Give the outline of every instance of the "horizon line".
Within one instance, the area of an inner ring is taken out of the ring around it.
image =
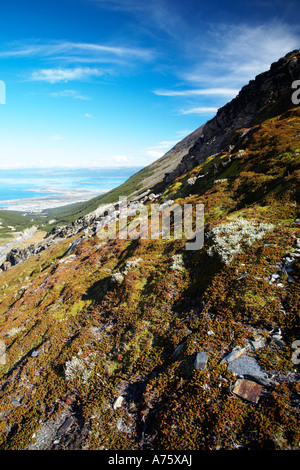
[[[86,169],[92,169],[90,170],[97,169],[122,169],[139,168],[143,168],[148,165],[143,166],[141,165],[134,165],[128,166],[122,165],[124,166],[79,166],[65,167],[61,166],[41,167],[36,166],[28,167],[21,166],[19,167],[11,167],[1,168],[0,166],[0,171],[11,170],[52,170],[57,169],[72,170],[81,169],[79,170]]]

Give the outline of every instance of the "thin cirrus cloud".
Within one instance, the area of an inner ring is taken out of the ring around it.
[[[204,96],[214,95],[218,95],[234,97],[238,94],[239,89],[225,88],[206,88],[202,89],[197,89],[175,90],[155,90],[153,93],[159,96],[163,96],[176,97],[176,96],[183,97],[203,95]]]
[[[205,56],[203,60],[194,60],[191,67],[180,75],[188,83],[199,84],[204,87],[208,85],[219,88],[226,87],[239,88],[247,83],[257,75],[270,67],[271,63],[276,61],[290,51],[299,47],[299,29],[278,21],[273,20],[260,25],[249,25],[245,24],[233,25],[221,24],[207,32],[207,41],[202,44],[201,54]]]
[[[40,44],[39,42],[33,43],[21,44],[17,42],[8,45],[5,50],[0,50],[0,58],[27,57],[40,57],[48,59],[63,59],[67,58],[70,61],[77,61],[83,59],[92,61],[96,61],[100,60],[110,62],[114,57],[123,58],[132,58],[146,60],[150,60],[153,56],[153,51],[149,49],[139,48],[112,46],[102,44],[65,41],[50,41],[52,42]]]
[[[185,109],[180,110],[180,114],[188,115],[189,114],[215,114],[218,110],[218,108],[214,107],[195,107],[197,108]]]
[[[89,100],[91,99],[89,96],[81,94],[75,90],[71,89],[66,89],[68,90],[63,90],[56,92],[54,92],[50,93],[50,96],[57,98],[70,98],[82,100]]]
[[[212,25],[207,29],[205,38],[199,44],[197,49],[188,49],[191,54],[186,67],[182,67],[176,71],[177,81],[179,77],[182,84],[181,89],[173,87],[166,89],[156,89],[153,93],[158,96],[174,98],[181,101],[181,107],[178,111],[178,115],[191,115],[196,114],[200,115],[216,113],[221,106],[238,95],[240,89],[256,76],[270,67],[271,63],[276,61],[290,51],[299,47],[300,35],[300,28],[292,27],[282,22],[273,20],[260,25],[238,24],[240,25],[218,24]],[[191,98],[195,98],[193,105],[189,107]]]
[[[103,76],[103,71],[97,68],[85,67],[77,67],[73,68],[59,68],[43,69],[36,71],[31,74],[31,81],[38,81],[47,82],[52,84],[61,82],[78,81],[86,80],[95,77]]]
[[[0,59],[37,59],[46,66],[29,74],[29,80],[53,83],[75,81],[83,81],[92,78],[115,73],[121,68],[130,67],[153,60],[154,56],[154,51],[146,48],[133,47],[129,47],[92,43],[64,41],[52,41],[42,44],[37,41],[32,41],[25,43],[14,42],[0,49]],[[96,64],[104,64],[100,69]]]
[[[234,98],[242,87],[257,75],[269,68],[271,64],[287,53],[299,47],[300,37],[300,28],[292,26],[278,20],[270,20],[261,25],[241,24],[229,24],[222,23],[206,25],[206,35],[196,38],[197,48],[191,46],[189,39],[178,37],[178,44],[185,48],[185,54],[188,59],[184,67],[174,67],[175,75],[182,82],[182,89],[171,88],[154,90],[154,94],[159,96],[189,98],[194,97],[215,99]]]

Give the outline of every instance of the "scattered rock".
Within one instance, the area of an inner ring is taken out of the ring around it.
[[[16,399],[12,399],[11,402],[12,405],[16,407],[22,406],[21,405],[20,401]]]
[[[117,273],[113,273],[111,277],[111,280],[113,283],[120,284],[123,282],[124,278],[124,276],[119,272],[115,272]]]
[[[237,347],[236,347],[227,355],[221,360],[221,364],[225,363],[225,362],[229,363],[233,361],[237,358],[244,354],[248,349],[248,347],[243,348]]]
[[[273,273],[270,277],[270,283],[274,284],[281,277],[280,274],[276,273],[274,275]]]
[[[257,383],[250,380],[244,379],[238,379],[235,384],[233,391],[234,394],[248,401],[253,403],[257,403],[263,389],[263,386]]]
[[[173,353],[172,357],[175,358],[177,358],[184,345],[183,344],[179,344],[181,345],[177,346]]]
[[[31,357],[38,357],[39,353],[40,355],[40,350],[36,350],[32,352]]]
[[[121,407],[124,401],[124,398],[121,394],[120,397],[119,395],[115,401],[114,400],[113,407],[114,411]]]
[[[170,269],[173,270],[179,271],[183,271],[185,268],[182,255],[181,254],[177,254],[172,256],[173,262]]]
[[[205,369],[208,359],[208,354],[205,352],[201,351],[197,353],[196,358],[194,362],[194,366],[196,370],[200,370]]]
[[[192,186],[196,183],[197,179],[196,175],[195,177],[192,177],[187,180],[186,185],[188,186]]]
[[[82,240],[83,237],[81,237],[79,238],[72,243],[70,248],[69,249],[65,254],[64,256],[66,256],[70,254]]]
[[[264,340],[260,339],[258,340],[250,340],[250,344],[253,349],[256,350],[261,348],[265,346],[266,344]]]
[[[272,338],[280,340],[281,338],[282,340],[282,333],[280,328],[278,327],[279,328],[274,328],[274,329],[270,331],[270,336],[271,334]]]
[[[131,427],[128,423],[127,424],[123,418],[120,418],[118,421],[116,426],[119,432],[127,434],[131,433],[133,429],[132,430],[132,425]]]
[[[263,371],[261,367],[257,361],[253,357],[247,356],[241,356],[231,361],[228,367],[235,375],[242,376],[246,376],[251,377],[255,379],[267,379],[267,375]]]
[[[57,437],[59,437],[68,432],[70,428],[73,424],[75,420],[76,419],[72,416],[69,416],[58,430],[57,433]]]
[[[245,273],[245,274],[237,278],[236,281],[238,281],[250,275],[247,273]]]
[[[77,256],[75,254],[71,254],[73,255],[70,255],[59,260],[59,264],[64,263],[66,264],[71,262],[75,260]]]
[[[32,438],[34,441],[28,446],[26,450],[49,450],[53,449],[53,445],[57,444],[60,440],[56,440],[59,429],[66,423],[68,417],[69,411],[65,410],[56,416],[52,419],[45,422],[41,424],[40,428],[36,430]]]
[[[9,261],[3,261],[5,262],[1,265],[1,269],[4,271],[7,271],[11,266],[11,262]]]

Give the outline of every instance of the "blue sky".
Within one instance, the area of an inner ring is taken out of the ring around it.
[[[240,88],[288,52],[300,47],[299,1],[255,0],[251,1],[153,0],[11,0],[1,5],[0,54],[0,79],[6,84],[6,105],[0,105],[0,169],[15,168],[144,166],[159,158],[177,142],[215,115],[217,109],[235,97]]]

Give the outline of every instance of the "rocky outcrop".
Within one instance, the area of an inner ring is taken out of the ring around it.
[[[18,248],[12,248],[6,255],[5,261],[0,266],[0,271],[6,271],[12,267],[18,265],[31,257],[40,253],[49,247],[53,243],[57,243],[63,240],[78,234],[79,238],[74,241],[70,248],[65,254],[65,256],[72,252],[79,242],[84,238],[89,238],[94,236],[104,227],[119,218],[120,214],[120,209],[125,209],[128,217],[136,214],[140,207],[147,201],[153,201],[160,196],[147,191],[137,197],[132,198],[123,202],[100,206],[98,209],[76,220],[69,224],[62,226],[56,226],[48,233],[43,241],[26,247]]]
[[[260,118],[266,114],[270,117],[275,114],[279,114],[281,109],[285,110],[294,106],[291,99],[292,93],[292,82],[300,77],[300,51],[297,50],[288,54],[277,62],[271,65],[270,70],[259,75],[247,85],[243,87],[237,97],[223,107],[218,110],[216,116],[198,129],[200,134],[194,144],[183,157],[175,169],[165,174],[164,184],[168,184],[179,176],[186,173],[202,162],[209,156],[223,151],[232,152],[246,142],[250,135],[252,126],[259,123]],[[242,130],[239,134],[234,134],[239,130]]]

